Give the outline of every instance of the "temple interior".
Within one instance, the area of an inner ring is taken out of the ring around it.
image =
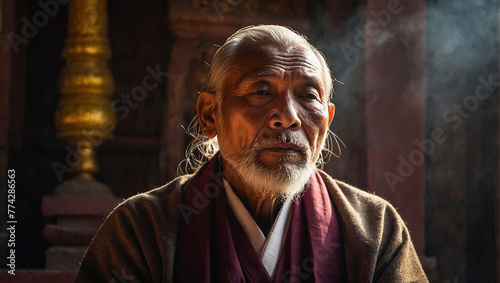
[[[330,146],[334,154],[323,168],[333,177],[383,197],[394,205],[406,223],[423,266],[431,282],[500,282],[500,187],[499,183],[500,11],[499,0],[454,1],[436,0],[352,0],[346,1],[306,0],[141,0],[0,0],[0,209],[0,282],[9,282],[10,249],[7,245],[11,234],[8,209],[15,215],[15,258],[16,282],[72,282],[85,249],[105,217],[123,199],[162,185],[183,172],[182,160],[191,138],[186,132],[195,114],[198,93],[205,85],[212,56],[227,37],[242,27],[261,24],[276,24],[290,27],[305,35],[325,56],[333,74],[338,80],[332,101],[337,107],[330,129],[342,140]],[[15,191],[8,185],[13,178],[15,182]],[[15,201],[9,201],[8,195],[15,195]]]

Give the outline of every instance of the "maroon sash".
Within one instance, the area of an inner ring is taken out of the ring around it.
[[[185,200],[179,207],[182,217],[179,231],[175,270],[177,282],[341,282],[344,265],[341,244],[342,242],[337,217],[325,185],[318,172],[313,173],[310,185],[301,198],[292,204],[292,218],[274,280],[270,278],[258,255],[243,229],[227,204],[220,166],[217,155],[195,175],[185,192]]]

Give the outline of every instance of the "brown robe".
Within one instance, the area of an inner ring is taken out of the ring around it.
[[[179,224],[182,219],[180,207],[183,197],[183,191],[193,175],[185,175],[176,179],[164,186],[130,198],[118,206],[108,217],[93,240],[85,255],[75,282],[172,282]],[[344,272],[349,282],[428,282],[417,256],[405,224],[396,211],[387,201],[332,178],[323,171],[319,171],[336,208],[342,234],[346,268]]]

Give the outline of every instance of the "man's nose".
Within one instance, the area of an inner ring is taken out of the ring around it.
[[[288,94],[281,98],[282,99],[277,99],[274,106],[272,110],[273,111],[272,115],[270,119],[270,128],[274,130],[279,130],[290,129],[295,130],[301,128],[301,121],[298,115],[298,111],[296,101]]]

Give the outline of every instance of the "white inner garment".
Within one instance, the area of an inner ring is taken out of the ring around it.
[[[286,237],[291,217],[291,202],[290,198],[285,201],[278,215],[269,232],[267,237],[265,237],[260,228],[236,194],[235,194],[230,185],[224,177],[223,179],[228,202],[230,207],[261,259],[263,264],[267,271],[271,279],[274,279],[276,269]]]

